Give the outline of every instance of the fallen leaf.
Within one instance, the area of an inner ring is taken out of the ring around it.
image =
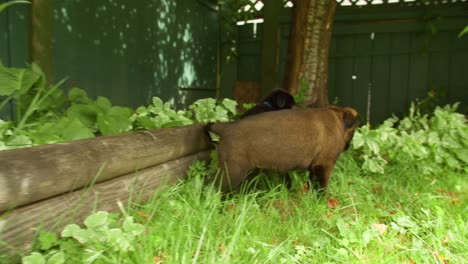
[[[141,217],[147,218],[151,215],[150,214],[142,211],[138,211],[138,215]]]
[[[156,264],[162,264],[163,262],[163,255],[159,255],[161,256],[156,256],[153,258],[153,262]]]
[[[434,257],[435,257],[439,260],[443,262],[444,264],[448,264],[449,263],[448,259],[447,259],[442,255],[435,251],[432,252],[432,253]]]
[[[402,206],[400,202],[398,201],[397,200],[396,204],[399,209],[402,209]]]
[[[335,198],[328,198],[327,196],[326,200],[327,198],[327,204],[329,208],[333,209],[337,209],[341,206],[340,205],[337,199]]]
[[[384,224],[373,224],[371,225],[373,230],[377,231],[382,235],[386,233],[388,229],[388,226]]]
[[[221,242],[219,246],[219,248],[220,252],[224,252],[226,248],[226,247],[225,243]]]
[[[447,235],[442,242],[443,245],[445,245],[449,243],[450,239]]]

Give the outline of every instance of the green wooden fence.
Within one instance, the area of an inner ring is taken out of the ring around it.
[[[182,1],[164,0],[141,0],[137,1],[115,0],[98,1],[92,0],[43,0],[52,1],[53,9],[50,13],[53,18],[53,51],[51,55],[55,82],[69,76],[68,82],[64,85],[65,89],[77,86],[87,91],[90,96],[107,96],[114,104],[135,107],[141,105],[148,104],[153,96],[158,96],[177,105],[186,105],[199,98],[214,97],[216,93],[216,53],[219,37],[218,16],[211,0],[186,0]],[[17,67],[23,67],[30,62],[30,5],[13,5],[0,14],[0,58],[4,64]]]
[[[416,98],[424,98],[431,91],[441,97],[438,104],[452,103],[458,101],[463,103],[462,109],[466,107],[468,102],[468,79],[466,75],[468,64],[468,37],[457,38],[458,33],[468,22],[468,12],[466,5],[428,6],[404,8],[400,7],[387,10],[381,7],[364,9],[360,8],[340,8],[334,24],[334,29],[329,61],[329,96],[331,102],[338,98],[339,103],[357,107],[361,113],[366,113],[370,107],[370,121],[379,122],[393,114],[402,115],[407,111],[410,102]]]
[[[406,113],[410,102],[418,98],[424,98],[430,90],[444,97],[439,99],[438,104],[461,102],[461,111],[465,112],[468,104],[468,79],[467,75],[468,63],[468,36],[457,38],[458,33],[468,22],[468,4],[464,2],[455,4],[423,5],[386,5],[358,7],[338,7],[333,27],[332,44],[329,57],[329,75],[328,88],[329,102],[353,106],[361,113],[362,121],[366,121],[369,107],[371,123],[380,122],[393,114],[402,115]],[[260,81],[260,68],[262,24],[248,24],[239,27],[239,56],[236,79],[244,81]],[[280,73],[284,77],[290,27],[290,8],[285,10],[280,20],[281,44],[281,56]]]

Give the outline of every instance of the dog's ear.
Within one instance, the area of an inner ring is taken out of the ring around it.
[[[344,126],[346,129],[353,128],[356,124],[358,120],[358,115],[357,111],[352,108],[348,107],[344,107],[346,108],[343,108],[343,120]]]

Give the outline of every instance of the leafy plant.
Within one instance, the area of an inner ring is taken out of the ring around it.
[[[294,100],[296,104],[304,107],[305,106],[304,104],[307,94],[308,90],[309,92],[309,87],[308,82],[306,78],[301,77],[299,87],[296,95],[294,95]]]
[[[236,102],[227,98],[219,102],[211,98],[205,99],[200,99],[190,106],[188,111],[183,110],[175,111],[169,102],[164,103],[159,97],[153,97],[153,104],[147,107],[141,106],[135,111],[127,107],[113,106],[107,98],[99,96],[96,100],[90,99],[85,91],[76,87],[72,88],[66,96],[60,88],[64,80],[49,88],[45,76],[39,67],[33,63],[29,68],[9,68],[0,64],[0,96],[5,97],[0,103],[0,110],[10,102],[14,100],[16,111],[16,120],[8,121],[0,120],[0,150],[88,138],[98,135],[112,135],[140,129],[150,129],[188,125],[197,122],[206,122],[228,121],[236,117]]]
[[[132,124],[131,117],[133,113],[132,109],[126,107],[112,106],[111,102],[107,98],[99,96],[95,101],[91,100],[87,95],[85,91],[75,87],[70,90],[69,94],[69,98],[71,105],[67,110],[67,117],[73,120],[78,120],[89,129],[90,129],[95,133],[99,133],[103,135],[111,135],[126,132],[132,130]]]
[[[41,124],[54,124],[62,113],[66,100],[62,92],[59,88],[63,81],[52,87],[47,87],[45,76],[41,70],[36,64],[32,64],[29,68],[20,69],[16,68],[9,68],[0,64],[0,96],[6,97],[0,104],[0,109],[4,107],[9,101],[14,100],[16,108],[16,120],[7,122],[8,126],[8,130],[3,130],[0,137],[3,142],[0,145],[0,149],[21,147],[34,145],[35,136],[39,136],[39,141],[47,143],[60,141],[58,137],[51,141],[51,138],[56,138],[49,131],[47,134],[47,139],[41,139],[41,133],[36,133],[37,127]]]
[[[386,166],[391,163],[403,166],[416,167],[423,174],[433,173],[440,170],[441,165],[456,169],[461,168],[468,163],[468,128],[464,116],[455,112],[459,104],[448,105],[443,108],[437,107],[432,116],[422,115],[414,103],[411,107],[409,116],[400,121],[395,117],[389,119],[376,129],[371,129],[367,124],[356,131],[352,144],[358,160],[362,161],[362,168],[367,171],[378,173],[384,173]]]
[[[190,118],[190,113],[181,110],[177,111],[173,110],[169,102],[164,103],[161,99],[157,97],[153,97],[152,104],[147,107],[141,106],[136,109],[135,113],[131,116],[130,120],[133,122],[135,127],[141,129],[151,129],[180,126],[192,124],[193,122]]]
[[[203,123],[216,122],[226,122],[232,120],[237,114],[236,107],[238,103],[233,100],[226,98],[222,100],[220,104],[217,104],[216,100],[211,98],[207,98],[198,100],[188,108],[194,112],[194,121]]]
[[[237,114],[236,107],[237,103],[233,100],[229,99],[223,99],[219,104],[215,99],[209,98],[196,100],[193,104],[189,106],[189,111],[179,110],[180,111],[173,110],[169,102],[164,103],[159,97],[153,97],[153,104],[147,107],[142,106],[137,108],[135,112],[130,119],[134,123],[134,127],[138,129],[152,129],[159,128],[174,127],[192,124],[196,122],[204,123],[215,122],[225,122],[233,119]]]
[[[81,263],[103,263],[103,261],[117,263],[119,259],[115,259],[116,256],[126,254],[135,250],[135,241],[138,236],[142,235],[145,230],[144,226],[135,222],[132,216],[126,216],[120,225],[117,218],[107,212],[99,211],[87,217],[84,222],[84,229],[75,224],[67,225],[61,233],[61,238],[59,239],[56,234],[48,232],[40,232],[35,246],[36,250],[29,255],[22,258],[23,263],[29,263],[33,264],[42,263],[69,263],[78,261]],[[76,259],[76,256],[81,256],[81,259]]]

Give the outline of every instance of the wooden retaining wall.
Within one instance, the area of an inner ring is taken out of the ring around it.
[[[0,151],[0,243],[6,243],[6,246],[0,246],[0,252],[6,250],[11,251],[28,249],[35,238],[36,232],[32,229],[39,227],[43,230],[61,231],[64,226],[72,222],[80,222],[95,210],[117,211],[119,201],[126,205],[131,195],[143,201],[151,197],[157,187],[164,183],[171,184],[186,176],[187,167],[195,160],[209,160],[210,144],[204,133],[202,125],[197,124],[184,127],[143,131],[120,135],[81,140],[14,150]],[[93,182],[92,186],[87,188]]]

